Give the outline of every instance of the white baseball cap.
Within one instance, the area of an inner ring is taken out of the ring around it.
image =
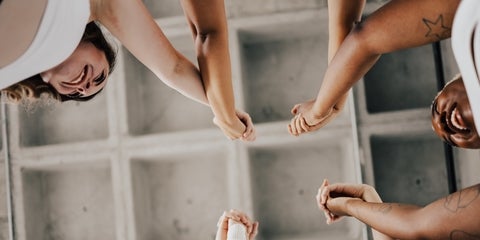
[[[462,0],[456,12],[453,24],[451,41],[454,54],[456,60],[465,86],[469,101],[473,113],[476,130],[480,132],[480,0]]]

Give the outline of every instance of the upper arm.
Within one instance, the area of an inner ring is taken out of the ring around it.
[[[113,0],[108,2],[111,6],[101,7],[98,13],[98,19],[121,43],[126,48],[140,61],[151,70],[159,77],[169,79],[171,74],[182,68],[178,66],[182,59],[181,55],[175,50],[155,21],[141,0]]]
[[[419,213],[428,224],[423,225],[422,229],[418,230],[420,235],[436,239],[451,237],[450,239],[473,239],[473,236],[480,237],[480,220],[478,217],[480,214],[480,185],[476,185],[471,187],[461,190],[424,207]]]
[[[387,3],[369,16],[360,24],[354,28],[353,35],[373,52],[380,54],[406,48],[414,47],[445,39],[450,37],[453,19],[460,0],[426,0],[422,1],[412,0],[394,0]]]

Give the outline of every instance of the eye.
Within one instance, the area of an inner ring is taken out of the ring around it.
[[[69,94],[65,95],[70,98],[78,98],[82,96],[82,93],[81,93],[77,91],[74,92]]]
[[[104,72],[102,72],[99,77],[96,78],[93,82],[95,85],[96,86],[100,85],[106,78],[106,76]]]

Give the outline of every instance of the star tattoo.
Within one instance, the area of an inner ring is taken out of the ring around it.
[[[431,36],[435,37],[440,40],[441,39],[448,37],[450,34],[451,29],[448,27],[444,25],[444,22],[443,15],[439,15],[439,17],[434,21],[424,18],[422,19],[424,23],[427,27],[428,28],[428,32],[426,33],[425,37],[431,37]]]

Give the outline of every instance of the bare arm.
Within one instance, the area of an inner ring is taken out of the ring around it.
[[[325,216],[327,220],[327,224],[330,224],[334,222],[339,220],[341,216],[333,214],[326,206],[328,198],[342,197],[346,197],[359,199],[371,203],[382,203],[381,198],[373,187],[365,184],[347,184],[339,183],[330,185],[327,179],[323,183],[318,191],[316,198],[319,209],[324,211]],[[373,240],[394,240],[389,236],[384,234],[374,229],[372,229]]]
[[[355,24],[361,20],[361,15],[365,5],[366,0],[328,0],[328,17],[329,15],[328,24],[329,37],[328,46],[328,62],[330,63],[332,59],[335,55],[340,46],[353,28]]]
[[[412,0],[392,0],[373,13],[363,22],[357,25],[352,32],[348,35],[330,64],[324,76],[322,84],[314,104],[302,113],[306,120],[306,123],[312,126],[320,123],[332,110],[335,105],[348,91],[376,62],[381,54],[418,46],[430,43],[450,37],[450,31],[455,12],[460,0],[426,0],[422,1]]]
[[[424,207],[393,203],[369,203],[357,198],[348,198],[342,197],[329,199],[326,205],[329,210],[335,214],[340,215],[348,215],[356,218],[377,230],[395,238],[404,239],[480,239],[480,221],[478,217],[480,213],[480,185],[475,185],[450,195],[445,198],[436,201]]]
[[[353,28],[356,22],[360,22],[363,9],[364,9],[366,0],[328,0],[328,29],[329,33],[328,48],[328,63],[330,63],[345,39]],[[328,122],[328,120],[324,120],[322,125],[310,126],[303,124],[304,127],[298,126],[298,120],[306,121],[302,118],[297,118],[298,116],[292,118],[291,123],[288,128],[291,134],[297,136],[301,133],[316,130],[320,128]],[[333,110],[328,117],[332,120],[343,108],[346,102],[348,94],[344,94],[338,101],[333,108]],[[294,115],[304,112],[306,108],[311,107],[315,100],[308,101],[310,102],[295,105],[290,112]]]
[[[101,23],[140,61],[164,82],[184,95],[203,104],[211,106],[215,114],[223,117],[224,115],[229,117],[228,121],[222,118],[222,120],[234,125],[218,124],[227,136],[232,139],[241,138],[244,140],[253,140],[255,136],[252,122],[248,114],[237,111],[235,111],[233,101],[227,97],[219,99],[211,96],[219,93],[211,93],[212,86],[222,86],[217,81],[212,84],[205,84],[206,88],[210,94],[206,95],[204,85],[202,78],[198,69],[172,46],[152,17],[141,0],[95,0],[92,6],[92,12],[93,18]],[[217,88],[225,91],[226,96],[233,98],[233,92],[230,85],[230,77],[225,85],[230,87],[224,87]],[[201,5],[205,1],[195,1]],[[210,71],[204,69],[207,75]],[[204,65],[200,60],[200,67]],[[215,9],[212,5],[210,9]],[[206,11],[210,14],[213,12]],[[222,108],[218,105],[225,106]]]
[[[165,83],[169,86],[175,89],[184,95],[203,104],[208,105],[208,101],[203,90],[203,86],[198,69],[172,46],[152,17],[144,5],[140,0],[100,0],[94,1],[96,5],[91,7],[94,18],[107,28],[132,54]]]
[[[218,122],[225,130],[230,132],[238,137],[245,131],[245,127],[235,114],[235,109],[234,96],[231,75],[231,67],[229,51],[227,24],[225,9],[224,0],[182,0],[181,2],[193,35],[196,49],[197,58],[207,97]]]

